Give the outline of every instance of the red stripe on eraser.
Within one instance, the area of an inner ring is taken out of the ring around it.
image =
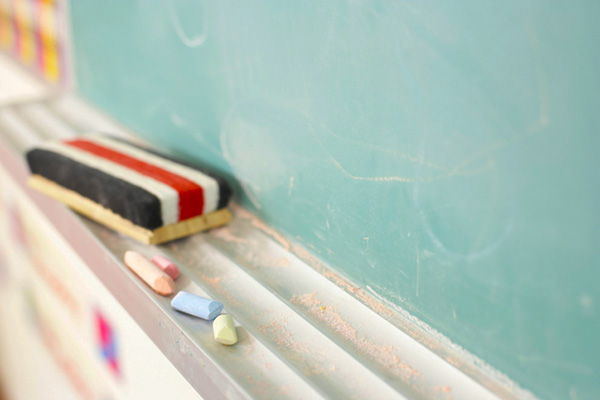
[[[83,139],[67,140],[64,143],[103,158],[130,169],[163,183],[175,189],[179,194],[179,221],[203,214],[202,213],[204,200],[203,188],[197,184],[181,176],[117,151],[111,149]]]

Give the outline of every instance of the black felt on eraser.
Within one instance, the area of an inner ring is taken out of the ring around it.
[[[26,156],[31,172],[79,194],[137,225],[150,230],[209,213],[226,207],[231,197],[231,189],[224,179],[207,170],[125,141],[105,135],[96,134],[70,140],[46,143],[28,152]]]

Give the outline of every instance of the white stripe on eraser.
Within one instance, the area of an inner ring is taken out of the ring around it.
[[[204,199],[203,214],[215,211],[217,208],[219,197],[219,185],[215,179],[194,169],[140,149],[109,137],[96,134],[84,135],[85,139],[98,144],[156,166],[185,178],[197,184],[203,188]]]

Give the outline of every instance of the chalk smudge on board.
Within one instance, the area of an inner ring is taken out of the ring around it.
[[[293,188],[294,188],[294,181],[295,177],[293,176],[291,176],[289,182],[288,192],[288,196],[291,196]]]
[[[188,47],[193,48],[201,46],[206,40],[208,36],[206,25],[206,20],[205,13],[203,13],[202,32],[197,35],[191,36],[186,33],[183,27],[176,10],[173,1],[168,1],[169,12],[172,23],[176,33],[182,43]]]

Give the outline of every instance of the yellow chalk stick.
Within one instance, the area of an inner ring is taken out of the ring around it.
[[[219,316],[215,319],[213,323],[213,327],[214,337],[216,341],[222,344],[228,345],[232,345],[236,343],[238,339],[234,322],[231,315],[225,314]]]

